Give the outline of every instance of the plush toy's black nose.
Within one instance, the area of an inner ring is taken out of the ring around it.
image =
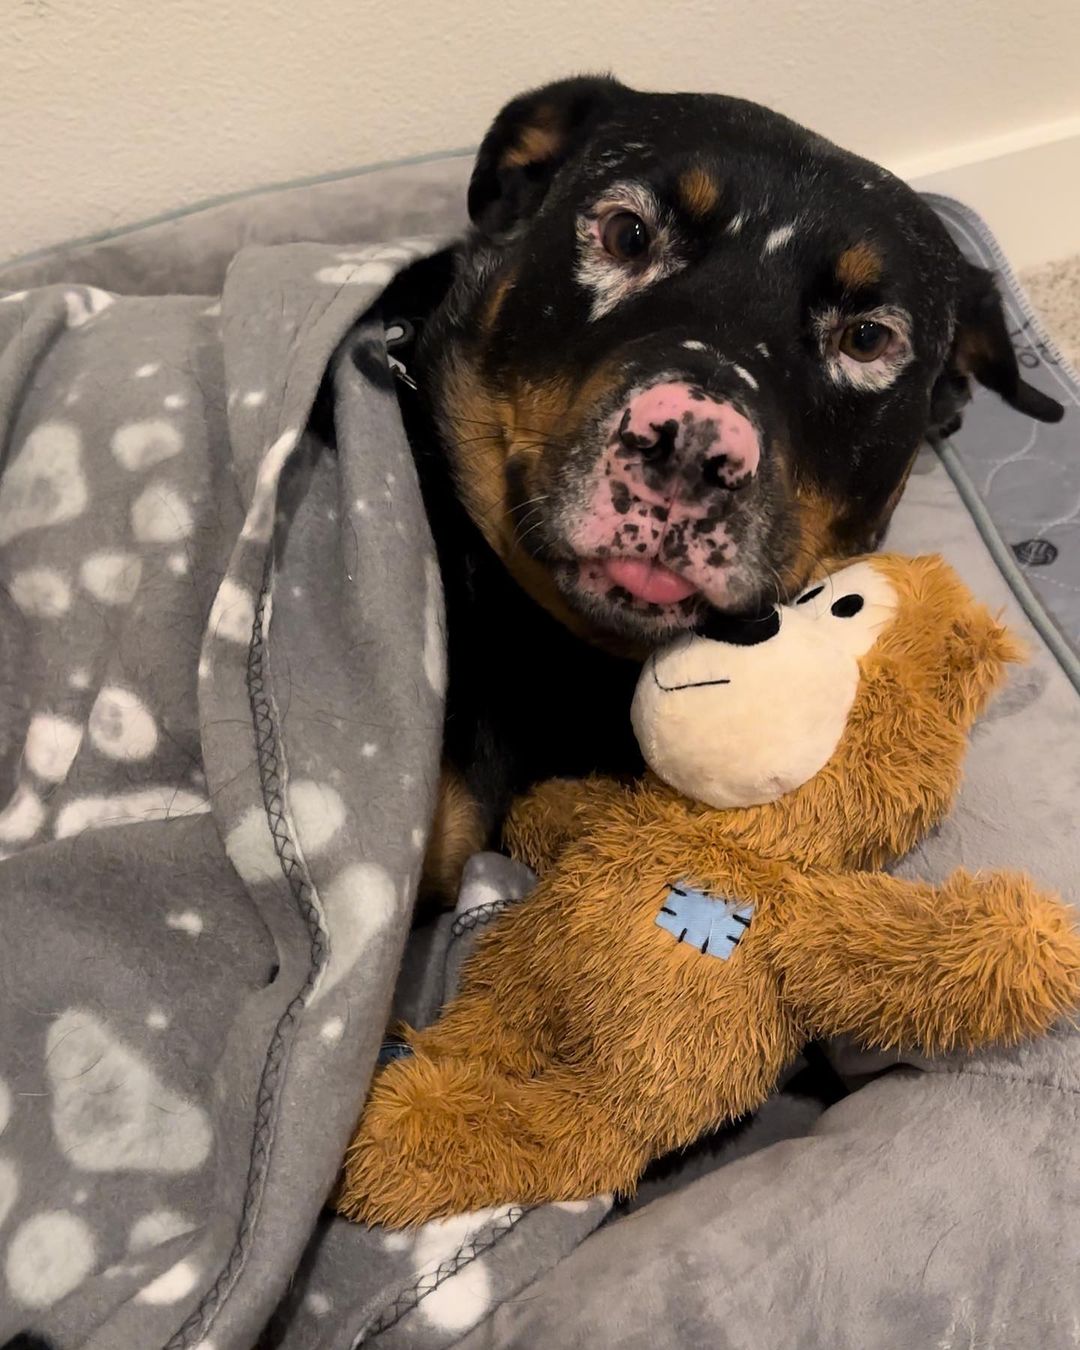
[[[711,611],[695,629],[700,635],[712,640],[740,646],[752,646],[769,640],[779,633],[781,625],[781,614],[779,608],[771,607],[764,612],[753,615],[737,615]]]

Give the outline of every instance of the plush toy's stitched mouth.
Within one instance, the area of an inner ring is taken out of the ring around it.
[[[696,681],[675,685],[665,685],[660,681],[656,668],[656,658],[654,653],[651,662],[652,675],[655,684],[662,692],[676,692],[695,688],[710,687],[731,684],[730,678],[720,678],[709,680]]]

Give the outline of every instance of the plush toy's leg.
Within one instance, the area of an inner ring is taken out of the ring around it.
[[[498,1006],[493,996],[477,991],[468,991],[455,999],[437,1022],[421,1031],[409,1031],[407,1040],[414,1052],[433,1061],[462,1058],[471,1058],[494,1072],[514,1077],[528,1077],[538,1073],[548,1060],[546,1038],[542,1028],[533,1029],[523,1020],[519,1023]],[[527,1004],[521,1010],[527,1012]]]
[[[401,1226],[491,1205],[579,1199],[604,1191],[630,1192],[649,1159],[693,1140],[704,1130],[760,1104],[797,1048],[793,1030],[775,1003],[774,979],[758,964],[749,980],[740,977],[741,962],[728,965],[670,943],[674,979],[660,971],[656,989],[677,989],[681,977],[683,996],[654,1002],[637,1021],[637,1037],[582,1062],[552,1063],[532,1077],[497,1070],[471,1054],[464,1029],[462,1045],[470,1057],[431,1059],[418,1037],[416,1056],[393,1063],[378,1076],[347,1159],[344,1178],[335,1201],[340,1212],[366,1221]],[[686,975],[688,962],[707,964],[714,996],[702,998]]]
[[[492,1075],[472,1060],[446,1060],[436,1063],[420,1058],[393,1064],[379,1077],[348,1155],[335,1206],[347,1216],[398,1227],[499,1204],[585,1198],[610,1189],[631,1190],[650,1155],[639,1133],[625,1129],[625,1112],[613,1107],[608,1082],[591,1070],[559,1066],[530,1081]]]
[[[355,1137],[347,1153],[344,1172],[334,1199],[335,1209],[351,1218],[398,1228],[512,1199],[517,1192],[504,1190],[508,1157],[514,1156],[524,1125],[513,1094],[517,1080],[498,1074],[474,1059],[432,1060],[421,1054],[391,1064],[377,1076]]]
[[[784,904],[784,916],[772,939],[772,956],[783,977],[784,997],[813,1035],[853,1034],[878,1047],[915,1046],[930,1054],[1015,1040],[1044,1031],[1060,1014],[1080,1004],[1080,939],[1070,912],[1057,898],[1037,891],[1030,879],[1020,874],[956,872],[942,887],[904,881],[884,874],[811,875],[793,879]]]

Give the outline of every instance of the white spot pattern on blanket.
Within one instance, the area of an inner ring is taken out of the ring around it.
[[[120,606],[130,604],[138,590],[142,572],[142,563],[138,556],[123,552],[102,551],[93,554],[86,558],[80,569],[80,580],[85,589],[101,603]]]
[[[187,574],[190,570],[190,561],[187,555],[181,552],[176,552],[169,555],[166,560],[166,564],[170,572],[177,576]]]
[[[311,1000],[312,1004],[325,996],[351,969],[376,938],[387,929],[398,909],[398,899],[394,879],[386,869],[374,862],[364,861],[348,865],[319,891],[327,921],[330,953]]]
[[[36,776],[48,782],[59,782],[64,780],[77,753],[83,737],[83,727],[72,720],[54,714],[40,713],[32,718],[27,733],[25,747],[25,762]]]
[[[152,377],[160,371],[161,367],[161,362],[151,362],[140,365],[134,372],[134,377],[140,379]]]
[[[18,1193],[18,1175],[12,1162],[5,1158],[0,1158],[0,1227],[2,1227],[16,1200]]]
[[[260,464],[254,492],[241,533],[242,539],[268,543],[272,535],[274,523],[278,484],[283,466],[296,446],[300,435],[295,429],[287,429],[269,446]]]
[[[7,467],[0,482],[0,546],[29,531],[53,525],[78,517],[87,506],[88,492],[81,461],[82,455],[81,439],[75,426],[62,422],[46,422],[35,428]]]
[[[155,1008],[149,1011],[145,1019],[145,1023],[147,1027],[153,1030],[164,1030],[170,1025],[170,1017],[161,1009]]]
[[[341,1041],[345,1027],[344,1017],[335,1016],[327,1019],[322,1025],[319,1034],[321,1041],[329,1045],[336,1045]]]
[[[109,796],[90,796],[72,801],[60,810],[54,826],[55,838],[66,838],[88,829],[105,828],[139,822],[171,819],[206,813],[211,809],[208,800],[200,794],[168,785],[160,785]]]
[[[265,390],[250,390],[244,394],[241,401],[244,407],[255,409],[262,406],[266,400],[266,394]]]
[[[476,1324],[491,1310],[491,1279],[482,1259],[475,1258],[421,1299],[416,1310],[424,1321],[441,1331],[464,1332]],[[450,1260],[477,1235],[490,1224],[506,1217],[512,1207],[503,1206],[430,1222],[417,1232],[413,1254],[414,1277],[435,1274],[443,1263]]]
[[[143,1216],[132,1225],[128,1242],[128,1250],[136,1255],[194,1230],[197,1225],[177,1212],[169,1209],[161,1209],[149,1213]]]
[[[79,328],[91,321],[114,303],[116,296],[95,287],[87,286],[78,291],[72,290],[66,292],[64,298],[67,311],[67,327],[72,328]]]
[[[295,827],[296,835],[306,857],[311,858],[322,852],[344,823],[346,813],[343,799],[335,789],[327,784],[305,779],[293,784],[287,794],[287,802]]]
[[[425,559],[425,588],[423,665],[430,687],[440,698],[445,694],[447,674],[447,662],[440,574],[436,560],[430,556]]]
[[[326,1316],[333,1308],[333,1301],[326,1293],[320,1290],[313,1290],[306,1295],[304,1302],[304,1306],[314,1317],[319,1318]]]
[[[57,618],[67,613],[71,602],[71,588],[64,576],[54,569],[42,567],[28,569],[18,573],[12,579],[9,589],[13,601],[22,612],[29,616],[48,619]]]
[[[136,540],[146,543],[173,543],[187,538],[191,535],[194,523],[188,502],[172,487],[163,481],[157,481],[146,488],[134,502],[131,509],[132,528]]]
[[[248,807],[235,826],[228,832],[225,842],[226,851],[232,863],[242,880],[251,885],[264,881],[282,877],[281,867],[264,809],[261,803]]]
[[[173,423],[161,418],[131,423],[119,428],[113,435],[111,445],[113,455],[124,468],[133,472],[146,470],[178,454],[183,449],[183,441],[179,431]]]
[[[164,396],[163,405],[167,410],[178,410],[184,408],[188,402],[187,396],[179,393],[174,393]]]
[[[41,1309],[49,1307],[78,1287],[92,1270],[96,1259],[95,1243],[90,1228],[82,1218],[67,1211],[57,1210],[36,1215],[25,1221],[14,1234],[8,1249],[5,1271],[9,1290],[16,1301],[29,1308]]]
[[[193,1262],[186,1259],[178,1262],[160,1275],[135,1295],[135,1302],[156,1305],[168,1305],[179,1301],[194,1289],[199,1279],[199,1267]]]
[[[208,631],[212,636],[232,642],[247,644],[251,641],[254,622],[254,601],[250,591],[231,578],[227,576],[220,585],[211,610],[208,622]]]
[[[166,918],[166,926],[171,929],[182,932],[192,937],[200,936],[204,929],[204,920],[198,913],[192,910],[169,913]]]
[[[154,718],[141,700],[131,690],[117,686],[106,686],[99,692],[90,714],[88,728],[91,742],[97,750],[108,758],[128,762],[145,760],[152,754],[158,743],[158,731]]]
[[[29,785],[24,783],[19,786],[0,816],[0,843],[24,843],[33,838],[40,830],[44,822],[46,812],[42,801]]]
[[[212,1131],[206,1112],[197,1104],[165,1086],[148,1064],[118,1039],[107,1025],[86,1009],[73,1008],[56,1017],[46,1036],[46,1070],[53,1094],[52,1125],[59,1146],[73,1167],[93,1172],[142,1170],[176,1174],[192,1172],[206,1161],[212,1146]]]
[[[314,858],[326,848],[345,820],[344,800],[334,788],[309,779],[301,779],[290,786],[287,803],[297,839],[307,858]],[[229,857],[241,878],[250,885],[281,877],[281,867],[263,806],[258,804],[248,808],[226,836],[225,845]]]
[[[69,686],[74,690],[79,691],[83,691],[89,688],[91,681],[91,676],[89,671],[83,667],[78,667],[71,672],[68,679]]]

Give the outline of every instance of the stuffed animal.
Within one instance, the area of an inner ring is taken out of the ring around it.
[[[630,1192],[648,1161],[760,1106],[807,1040],[847,1034],[872,1047],[913,1047],[929,1054],[1010,1042],[1040,1032],[1080,1001],[1080,941],[1065,905],[1020,874],[955,872],[942,886],[899,879],[879,869],[911,848],[948,811],[958,787],[967,733],[1021,650],[941,559],[879,556],[843,568],[760,620],[728,623],[710,637],[687,636],[646,662],[633,705],[634,728],[652,773],[634,786],[603,779],[543,784],[515,808],[507,832],[510,848],[541,874],[535,893],[494,922],[465,967],[460,992],[430,1029],[407,1033],[412,1053],[379,1073],[347,1159],[335,1205],[349,1216],[396,1227],[499,1203],[579,1199],[604,1191]]]

